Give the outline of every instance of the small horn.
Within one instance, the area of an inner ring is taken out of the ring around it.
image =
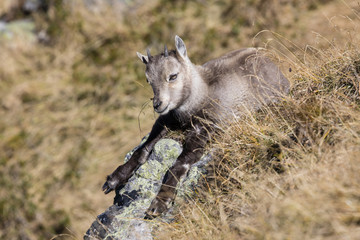
[[[167,50],[167,46],[165,43],[164,50],[164,56],[167,57],[169,56],[168,49]]]
[[[148,60],[150,61],[150,60],[152,56],[151,56],[149,48],[148,47],[146,51],[147,51]]]

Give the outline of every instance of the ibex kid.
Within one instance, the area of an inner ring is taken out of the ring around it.
[[[289,82],[280,71],[278,67],[267,58],[262,55],[254,48],[248,48],[237,50],[199,66],[192,63],[188,57],[185,44],[181,38],[176,35],[175,40],[176,50],[168,51],[166,45],[163,53],[152,57],[148,49],[147,56],[137,53],[142,62],[146,65],[145,75],[154,92],[153,105],[155,111],[160,114],[154,125],[148,138],[144,144],[136,150],[129,161],[119,167],[108,177],[102,189],[106,194],[125,183],[131,177],[138,167],[146,161],[156,142],[160,139],[170,130],[183,130],[185,134],[185,141],[182,152],[172,167],[168,170],[167,177],[163,183],[157,196],[152,202],[147,212],[147,217],[155,217],[166,211],[175,198],[175,190],[179,179],[186,174],[190,167],[202,156],[204,146],[209,140],[209,130],[200,119],[205,119],[212,124],[229,119],[245,110],[255,110],[264,105],[275,101],[284,94],[288,92]]]

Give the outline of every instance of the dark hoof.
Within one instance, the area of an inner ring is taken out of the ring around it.
[[[170,199],[166,200],[158,199],[160,198],[155,198],[148,209],[145,214],[146,214],[145,219],[151,220],[159,216],[168,210],[168,204],[169,206],[171,201]]]
[[[147,214],[146,212],[145,215],[144,219],[147,220],[153,220],[155,217],[152,216]]]
[[[107,194],[114,190],[118,187],[119,183],[118,185],[119,181],[115,179],[114,179],[109,175],[108,177],[107,175],[107,179],[106,181],[102,187],[102,191],[106,194]]]

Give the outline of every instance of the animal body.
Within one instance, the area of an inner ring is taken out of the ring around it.
[[[165,44],[164,53],[152,57],[148,49],[147,55],[137,54],[140,59],[146,66],[145,76],[154,91],[153,106],[155,111],[160,114],[153,127],[146,142],[136,150],[129,161],[119,167],[108,177],[102,189],[106,194],[124,184],[132,175],[137,168],[146,161],[156,142],[160,139],[170,130],[181,130],[186,134],[182,152],[174,164],[168,171],[159,192],[146,213],[148,218],[156,217],[168,209],[175,197],[178,180],[187,173],[192,164],[198,161],[202,155],[204,147],[211,136],[211,129],[209,125],[230,119],[246,110],[255,110],[264,105],[275,101],[289,90],[289,82],[280,71],[278,67],[254,48],[248,48],[237,50],[199,66],[192,63],[188,56],[185,44],[181,38],[176,35],[175,40],[176,49],[169,52]],[[207,125],[200,119],[206,119]]]

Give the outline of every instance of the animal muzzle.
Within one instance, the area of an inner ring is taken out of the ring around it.
[[[157,113],[162,114],[166,114],[168,111],[169,104],[164,104],[164,102],[157,99],[156,101],[154,98],[153,105],[154,109]]]
[[[161,109],[162,101],[160,99],[154,98],[153,101],[153,106],[155,111],[159,111],[157,110]]]

